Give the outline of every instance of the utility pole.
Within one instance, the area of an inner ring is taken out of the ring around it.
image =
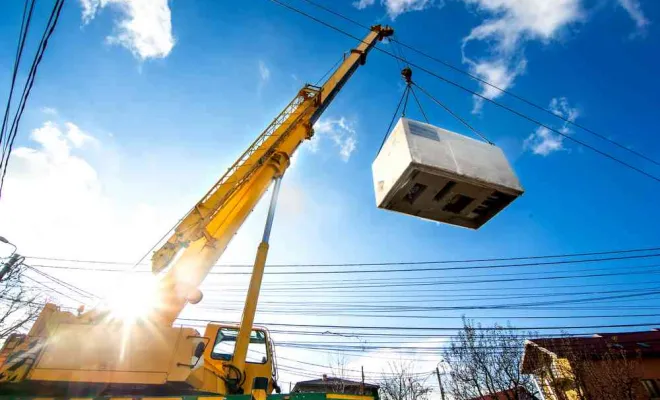
[[[440,372],[438,367],[436,367],[436,373],[439,385],[441,397],[441,400],[446,400],[445,398],[445,394],[443,386],[441,377]]]
[[[19,254],[15,253],[11,255],[9,259],[4,265],[0,271],[0,280],[1,282],[4,278],[15,265],[19,264],[20,256]]]
[[[365,383],[364,367],[362,365],[361,368],[361,385],[360,389],[361,391],[361,395],[364,395]]]

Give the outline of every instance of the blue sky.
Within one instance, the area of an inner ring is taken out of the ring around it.
[[[72,0],[66,3],[59,25],[44,58],[19,133],[0,207],[0,234],[10,238],[24,255],[135,262],[206,190],[306,82],[314,82],[356,42],[266,0],[235,2],[153,0],[141,8],[129,0]],[[376,209],[371,180],[371,165],[403,88],[395,60],[374,51],[322,117],[314,143],[305,143],[284,181],[281,206],[276,217],[269,260],[275,263],[361,262],[482,258],[650,247],[657,245],[660,215],[655,212],[660,184],[488,104],[480,105],[468,94],[415,70],[414,79],[504,149],[526,190],[525,195],[479,231],[468,231]],[[399,40],[511,90],[652,158],[660,159],[660,143],[656,120],[659,101],[660,37],[656,28],[660,15],[660,4],[654,1],[614,0],[513,1],[509,0],[404,0],[319,2],[364,23],[393,24]],[[497,99],[658,176],[659,168],[512,99]],[[3,1],[0,28],[0,82],[8,82],[22,4]],[[264,207],[258,207],[221,262],[251,263],[263,223]],[[263,315],[258,320],[383,325],[400,323],[394,318],[304,317]],[[107,294],[114,273],[50,271],[86,289]],[[566,285],[653,282],[652,274],[569,280],[538,292],[552,294]],[[411,61],[480,92],[478,83],[408,51],[403,52]],[[464,128],[427,99],[421,99],[433,124],[467,134]],[[287,1],[360,37],[365,31],[298,0]],[[443,314],[458,317],[447,321],[405,320],[410,326],[459,326],[461,314],[478,317],[504,313],[460,311]],[[583,319],[550,321],[509,319],[518,326],[580,325]],[[473,272],[421,273],[388,274],[388,278],[448,278]],[[201,309],[185,311],[189,317],[235,319],[235,310],[224,314]],[[652,259],[591,266],[622,271],[632,266],[652,265]],[[212,277],[209,288],[241,282],[243,277]],[[327,356],[297,350],[293,357],[325,363]],[[49,7],[40,3],[34,26],[43,26]],[[626,302],[626,306],[658,304],[655,296]],[[570,265],[544,268],[545,272],[590,268]],[[546,310],[545,315],[577,315],[578,311]],[[629,318],[599,319],[597,324],[625,323]],[[206,296],[209,305],[223,302],[222,293]],[[413,286],[391,295],[415,294]],[[501,270],[474,272],[497,277]],[[539,284],[531,280],[507,287]],[[505,273],[530,272],[519,267]],[[469,292],[473,285],[454,285]],[[409,117],[420,118],[413,106]],[[231,298],[237,308],[240,293]],[[312,296],[332,296],[326,291]]]

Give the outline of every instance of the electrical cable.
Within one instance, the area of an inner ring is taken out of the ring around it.
[[[15,84],[19,67],[23,52],[24,47],[27,37],[35,3],[35,0],[32,0],[28,9],[29,0],[25,0],[18,40],[10,87],[9,93],[1,128],[0,129],[0,144],[1,146],[5,137],[6,127],[9,117]],[[4,147],[3,145],[2,157],[0,157],[0,172],[4,163]]]
[[[519,307],[524,309],[539,306],[588,303],[593,302],[598,302],[604,300],[637,298],[660,295],[660,291],[656,291],[624,295],[594,297],[582,299],[558,300],[539,302],[516,303],[510,304],[479,305],[475,306],[447,306],[407,307],[389,308],[383,307],[379,309],[375,308],[369,309],[370,315],[376,315],[376,313],[409,312],[420,312],[458,310],[494,310],[515,308]],[[342,314],[323,314],[328,310],[303,308],[299,309],[291,309],[290,307],[275,309],[272,311],[264,310],[263,307],[259,309],[261,313],[270,314],[294,313],[297,315],[301,315],[320,316],[318,315],[331,316],[335,315],[340,316]],[[233,311],[238,312],[238,309],[224,309],[216,307],[205,307],[201,306],[198,308],[216,311]],[[401,317],[401,315],[389,315],[392,317]]]
[[[631,267],[641,269],[623,272],[594,273],[575,275],[567,275],[545,276],[545,275],[566,271],[553,271],[530,273],[522,273],[500,274],[500,276],[543,275],[526,278],[500,278],[492,280],[476,279],[456,280],[456,278],[478,278],[494,276],[490,274],[447,276],[453,280],[432,280],[440,277],[404,278],[397,279],[367,280],[363,279],[349,280],[331,280],[312,283],[301,281],[293,281],[289,283],[281,282],[265,282],[264,290],[273,292],[282,290],[286,291],[326,289],[384,288],[386,287],[455,285],[468,284],[502,282],[515,282],[537,280],[558,280],[582,278],[643,275],[660,273],[660,270],[656,270],[660,265],[647,265],[649,266]],[[612,271],[614,268],[596,268],[592,269],[575,270],[577,272]],[[223,274],[218,272],[210,275],[250,275],[246,273],[231,273]],[[118,272],[116,271],[106,271],[97,269],[89,270],[91,272]],[[333,271],[345,273],[359,273],[356,271]],[[33,267],[41,268],[48,267],[34,264]],[[385,273],[390,271],[372,271],[367,272]],[[281,275],[275,273],[265,275]],[[230,286],[234,286],[238,283],[234,282]],[[311,272],[308,274],[317,274],[317,272]],[[358,283],[349,285],[344,283]],[[340,286],[332,286],[337,284],[343,284]],[[81,267],[72,267],[73,270]],[[136,271],[147,273],[149,271]],[[379,283],[384,281],[388,283]]]
[[[326,267],[349,266],[380,266],[403,265],[441,264],[462,263],[469,263],[529,260],[580,257],[619,254],[625,254],[643,252],[660,251],[660,247],[648,247],[646,248],[626,249],[572,253],[552,254],[529,256],[523,256],[496,258],[468,259],[442,260],[416,261],[392,262],[356,263],[348,263],[336,264],[332,263],[294,264],[269,264],[268,267],[275,267],[279,268],[288,267]],[[132,263],[126,262],[56,258],[52,257],[24,256],[30,259],[50,261],[61,261],[77,263],[124,265],[132,265]],[[215,264],[215,266],[236,268],[238,267],[253,268],[253,264]]]
[[[326,304],[329,305],[351,305],[356,303],[355,298],[369,300],[369,304],[387,304],[394,302],[399,304],[404,303],[420,303],[427,304],[437,302],[443,302],[450,300],[459,299],[463,301],[470,300],[496,300],[541,297],[556,297],[590,295],[609,293],[638,293],[641,289],[636,288],[624,290],[605,290],[583,292],[553,293],[543,293],[511,295],[475,294],[450,294],[428,297],[415,295],[404,297],[398,295],[390,296],[384,296],[362,295],[341,297],[327,296],[322,297],[326,302],[310,301],[306,299],[303,301],[266,301],[260,300],[260,304],[312,305]],[[232,300],[232,296],[223,296],[223,304],[233,304]],[[224,293],[224,290],[203,289],[205,293]],[[660,290],[659,286],[642,290]],[[241,297],[233,298],[236,302],[242,300]],[[328,302],[327,300],[340,299],[341,301]],[[387,298],[390,300],[373,300],[379,298]],[[288,295],[286,299],[291,299]],[[406,299],[415,299],[413,300],[404,300]]]
[[[311,328],[336,329],[373,330],[415,331],[447,331],[462,330],[464,327],[436,327],[404,326],[375,326],[353,325],[333,325],[311,324],[275,323],[269,322],[267,323],[255,323],[255,325],[277,326],[286,327]],[[506,327],[513,331],[557,330],[578,329],[602,329],[632,327],[648,327],[660,324],[660,323],[628,324],[592,325],[570,326],[553,326],[513,327]],[[227,323],[227,321],[218,321],[188,318],[178,318],[178,320],[186,321],[212,323]],[[474,327],[474,331],[492,330],[492,328]]]
[[[494,265],[475,265],[464,267],[459,266],[453,267],[447,267],[391,269],[377,269],[301,271],[266,271],[266,274],[279,275],[320,274],[372,273],[436,271],[463,270],[488,269],[572,264],[601,262],[623,260],[642,259],[660,257],[660,252],[651,254],[631,255],[583,259],[579,260],[567,260],[536,262],[500,264]],[[303,267],[360,267],[383,266],[426,265],[459,264],[489,262],[533,260],[606,255],[619,254],[628,254],[634,252],[647,252],[660,250],[659,248],[625,251],[612,251],[588,253],[578,253],[570,255],[562,255],[518,257],[464,260],[439,260],[396,262],[366,263],[291,264],[268,264],[268,268]],[[102,269],[98,268],[92,269],[80,267],[66,266],[38,265],[46,268],[80,270],[87,270],[111,272],[128,272],[120,269]],[[53,259],[25,256],[30,259],[88,263],[93,264],[102,264],[107,263],[102,261]],[[224,275],[249,275],[251,272],[217,272]],[[227,265],[215,264],[219,267],[251,267],[248,265]]]
[[[655,160],[629,147],[615,141],[604,135],[598,133],[591,129],[538,104],[521,96],[510,90],[502,88],[462,68],[456,66],[444,60],[438,58],[405,43],[393,38],[392,41],[394,41],[403,47],[440,64],[454,71],[462,74],[478,82],[495,89],[502,93],[510,96],[532,107],[544,112],[584,131],[593,135],[641,158],[656,165],[660,166],[660,161]],[[301,0],[352,23],[366,30],[370,30],[371,28],[336,11],[310,0]]]
[[[553,128],[542,122],[493,99],[487,97],[482,94],[477,92],[451,80],[418,64],[410,62],[409,65],[434,77],[450,85],[460,89],[509,112],[532,123],[544,128],[560,136],[584,147],[625,167],[656,181],[660,184],[660,177],[656,176],[614,156],[570,135]],[[363,40],[352,34],[309,14],[279,0],[268,0],[272,2],[310,19],[357,41],[364,42]],[[374,49],[393,58],[401,58],[392,52],[375,46]]]
[[[27,101],[32,89],[35,80],[38,67],[42,60],[50,38],[52,35],[59,20],[64,0],[56,0],[47,25],[40,42],[39,46],[28,75],[25,86],[9,131],[8,143],[5,143],[6,148],[3,148],[3,156],[4,162],[3,167],[0,172],[0,198],[1,196],[13,146],[17,133],[21,118],[23,114]]]
[[[47,285],[42,282],[28,276],[23,276],[26,278],[44,287],[52,292],[56,293],[69,299],[80,304],[88,304],[84,301],[79,300],[81,299],[77,299],[66,294],[51,287]]]
[[[436,286],[468,284],[496,283],[505,282],[519,282],[532,280],[528,278],[508,278],[504,279],[495,279],[463,280],[459,281],[453,280],[411,283],[371,284],[367,283],[363,284],[332,286],[314,285],[298,287],[290,287],[286,286],[278,287],[268,287],[269,291],[273,292],[282,291],[296,290],[341,289],[376,288],[410,287],[425,286]],[[645,275],[649,272],[616,272],[614,273],[605,273],[591,274],[573,275],[545,276],[533,278],[535,280],[561,280],[581,278],[605,277],[618,276]],[[660,273],[660,271],[653,273],[655,274]]]
[[[28,269],[50,280],[75,292],[80,295],[92,299],[99,297],[91,293],[75,286],[59,279],[27,264],[23,263]]]

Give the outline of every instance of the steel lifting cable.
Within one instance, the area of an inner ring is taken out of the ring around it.
[[[315,82],[314,86],[319,86],[324,79],[328,76],[338,67],[340,63],[344,61],[346,54],[346,52],[344,52],[335,63],[331,66],[329,70]]]
[[[405,117],[409,98],[411,92],[426,122],[430,124],[429,120],[421,105],[419,100],[413,90],[413,86],[417,87],[437,104],[441,106],[444,110],[463,124],[471,131],[490,145],[494,145],[494,143],[487,138],[473,127],[466,121],[448,107],[422,88],[416,83],[412,81],[412,70],[404,54],[399,41],[393,36],[392,41],[392,49],[395,54],[405,65],[401,72],[401,74],[406,82],[405,100],[403,107],[402,117]]]
[[[407,116],[406,115],[407,107],[411,90],[411,88],[410,84],[408,84],[405,91],[406,92],[401,115],[402,118]]]
[[[411,88],[410,90],[417,105],[424,119],[427,124],[430,124],[430,122],[417,96],[412,87]]]
[[[495,144],[487,138],[473,127],[465,120],[458,115],[454,112],[447,106],[417,84],[418,83],[413,82],[411,84],[418,88],[420,91],[426,95],[433,101],[444,109],[448,113],[459,121],[464,125],[471,131],[476,135],[491,145]]]
[[[404,101],[407,97],[407,94],[410,89],[410,85],[407,85],[403,92],[401,97],[395,110],[391,120],[383,138],[382,142],[377,153],[378,155],[382,149],[395,121],[401,107]]]

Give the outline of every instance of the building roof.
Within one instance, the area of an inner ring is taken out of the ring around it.
[[[355,381],[334,377],[324,377],[320,379],[309,380],[305,381],[300,381],[295,384],[296,387],[301,386],[327,386],[327,385],[341,382],[345,386],[360,386],[363,384],[361,382]],[[378,389],[381,387],[379,385],[367,383],[365,381],[364,386],[367,389]]]
[[[487,395],[470,399],[471,400],[508,400],[514,398],[525,399],[529,399],[531,400],[536,399],[525,387],[519,386],[519,387],[510,389],[492,394]],[[516,391],[518,392],[518,396],[516,396]]]
[[[653,358],[660,357],[660,330],[656,329],[651,331],[637,332],[609,333],[599,334],[589,337],[543,338],[531,339],[526,342],[522,366],[523,372],[533,371],[534,363],[536,358],[531,356],[531,349],[540,349],[549,355],[561,358],[571,357],[593,357],[605,353],[611,349],[622,351],[630,355],[638,355],[645,358]]]

